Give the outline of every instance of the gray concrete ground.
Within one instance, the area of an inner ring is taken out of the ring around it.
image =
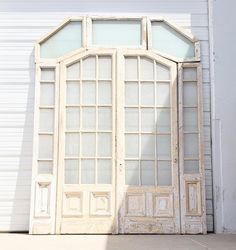
[[[46,235],[10,234],[4,234],[0,234],[0,250],[201,250],[205,249],[212,250],[236,250],[236,235],[217,235],[213,234],[205,235],[161,235],[50,235],[52,236]]]

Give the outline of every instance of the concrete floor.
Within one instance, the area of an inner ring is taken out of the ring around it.
[[[212,250],[236,250],[236,235],[214,235],[216,234],[187,236],[187,235],[146,235],[53,235],[49,236],[21,234],[4,234],[0,234],[0,250],[201,250],[205,249]]]

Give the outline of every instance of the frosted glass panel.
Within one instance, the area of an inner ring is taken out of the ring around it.
[[[138,135],[134,135],[126,134],[125,137],[125,147],[126,157],[138,157],[139,153],[139,137]]]
[[[198,104],[198,99],[197,86],[196,82],[184,82],[183,87],[183,103],[184,105],[193,106],[197,106]]]
[[[150,108],[142,108],[141,111],[141,128],[142,132],[155,132],[155,116],[154,109]]]
[[[71,83],[67,83],[66,102],[68,104],[79,104],[80,102],[80,87],[79,82],[69,82]]]
[[[81,183],[84,184],[94,184],[95,182],[95,161],[93,160],[81,160]]]
[[[168,186],[172,185],[172,179],[171,162],[167,161],[158,161],[158,185],[161,186]]]
[[[125,86],[125,105],[138,105],[139,100],[138,93],[138,84],[136,83],[126,83]]]
[[[183,111],[183,115],[184,131],[197,131],[198,129],[198,117],[197,108],[184,108]]]
[[[171,136],[169,135],[158,135],[157,138],[157,154],[159,159],[170,159],[171,155]]]
[[[68,158],[70,156],[78,157],[79,155],[79,144],[80,146],[79,138],[79,134],[77,133],[66,133],[65,138],[65,154]]]
[[[155,166],[154,161],[141,161],[141,184],[144,185],[154,185],[155,183]]]
[[[65,54],[81,47],[82,41],[82,26],[81,22],[77,21],[73,21],[67,24],[58,31],[44,42],[41,44],[41,48],[40,53],[42,58],[56,58],[65,55]]]
[[[198,157],[199,150],[198,149],[198,134],[184,134],[184,156],[187,157]]]
[[[159,80],[170,80],[170,72],[169,68],[163,65],[159,64],[157,64],[156,67],[156,79]]]
[[[96,45],[111,46],[137,46],[141,44],[141,21],[139,20],[93,20],[92,23],[92,43]]]
[[[52,174],[53,172],[53,162],[51,161],[38,161],[38,174]]]
[[[96,62],[95,57],[89,57],[83,60],[83,62],[82,67],[83,71],[82,75],[83,79],[95,79],[96,73]]]
[[[66,129],[69,130],[78,130],[80,126],[80,122],[78,121],[80,121],[79,112],[79,108],[75,108],[74,107],[70,108],[66,108]]]
[[[111,83],[109,82],[99,82],[98,87],[98,104],[100,105],[107,104],[111,104],[112,102],[112,96],[111,94],[112,90]]]
[[[38,158],[41,159],[52,159],[53,157],[53,136],[51,135],[39,135],[39,154]]]
[[[82,156],[95,156],[95,149],[96,145],[95,140],[95,134],[93,133],[83,133],[82,136]]]
[[[157,109],[157,132],[160,133],[165,133],[170,132],[171,125],[170,124],[170,110],[168,109]]]
[[[111,68],[112,64],[111,57],[107,57],[103,56],[105,57],[99,57],[98,62],[99,66],[98,67],[98,79],[111,79],[112,71],[112,66]]]
[[[192,68],[185,68],[184,66],[183,71],[183,80],[186,81],[197,81],[197,68],[195,67],[196,68],[190,67]]]
[[[139,129],[139,112],[138,108],[125,108],[125,131],[138,131]]]
[[[96,88],[95,83],[91,83],[83,82],[82,87],[82,103],[85,104],[95,104],[96,102]]]
[[[65,177],[64,175],[65,180],[65,184],[78,184],[79,182],[79,161],[77,160],[65,160]]]
[[[154,78],[154,61],[146,57],[141,57],[140,64],[140,79],[143,80],[153,80]]]
[[[99,107],[98,110],[98,129],[101,130],[111,130],[112,128],[112,108],[108,107]]]
[[[199,173],[199,162],[198,160],[194,160],[188,161],[190,160],[186,161],[185,159],[184,164],[184,173],[188,174],[189,172],[189,174],[194,173]]]
[[[138,78],[138,62],[137,57],[126,57],[125,62],[125,80],[137,80]]]
[[[55,72],[54,68],[41,68],[41,80],[45,81],[49,80],[50,81],[54,81],[55,79]]]
[[[97,165],[97,180],[98,184],[111,184],[112,170],[112,164],[111,160],[98,160]]]
[[[184,36],[176,31],[165,23],[163,22],[152,22],[152,42],[153,48],[161,52],[175,57],[184,58],[191,58],[195,56],[195,49],[194,45],[195,44],[190,41]]]
[[[142,83],[141,86],[141,105],[154,105],[154,95],[155,97],[154,84],[152,83]]]
[[[137,161],[125,161],[125,179],[126,185],[139,185],[139,162]]]
[[[99,156],[103,157],[101,156],[107,157],[111,156],[112,152],[112,140],[111,133],[98,133],[98,147],[97,145],[98,149],[97,148],[98,152],[98,156]]]
[[[84,107],[83,109],[82,107],[82,129],[85,130],[94,130],[96,126],[96,109],[91,107],[92,108],[88,107]]]
[[[155,136],[153,135],[142,135],[141,138],[141,157],[144,158],[154,158],[155,156]]]
[[[67,79],[79,79],[80,77],[80,62],[76,62],[78,63],[75,63],[67,67]]]
[[[169,84],[165,83],[158,83],[156,86],[156,93],[157,91],[156,97],[156,101],[157,105],[162,106],[169,107],[170,105],[170,91]]]
[[[44,84],[40,84],[40,106],[53,106],[54,104],[54,84],[52,83],[53,84],[47,83],[42,83]]]
[[[54,120],[54,111],[51,109],[40,109],[40,118],[39,131],[42,132],[53,132]]]

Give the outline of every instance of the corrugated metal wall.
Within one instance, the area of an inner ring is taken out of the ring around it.
[[[120,0],[81,0],[75,1],[67,0],[27,0],[23,1],[3,0],[0,3],[0,38],[0,231],[27,231],[29,222],[30,187],[31,177],[32,137],[34,90],[34,42],[67,17],[87,13],[134,13],[165,16],[179,25],[192,31],[201,41],[203,70],[204,92],[204,123],[205,145],[206,187],[208,231],[213,231],[212,189],[210,119],[210,83],[209,64],[208,19],[207,0],[148,0],[144,1]]]

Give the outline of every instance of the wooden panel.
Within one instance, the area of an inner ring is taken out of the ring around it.
[[[90,203],[90,214],[93,215],[100,216],[111,215],[111,194],[107,192],[91,192]]]
[[[173,205],[174,203],[173,199],[173,195],[171,194],[159,193],[161,194],[154,194],[153,197],[153,216],[158,217],[172,217],[173,215],[174,210]]]
[[[63,204],[63,209],[62,216],[67,217],[82,216],[83,214],[83,197],[82,192],[66,192],[64,193]]]
[[[196,216],[197,215],[201,215],[201,205],[200,182],[190,182],[186,181],[185,185],[186,193],[186,215],[192,215]]]
[[[146,209],[145,206],[145,194],[141,193],[127,193],[126,196],[126,215],[129,216],[145,216]]]

